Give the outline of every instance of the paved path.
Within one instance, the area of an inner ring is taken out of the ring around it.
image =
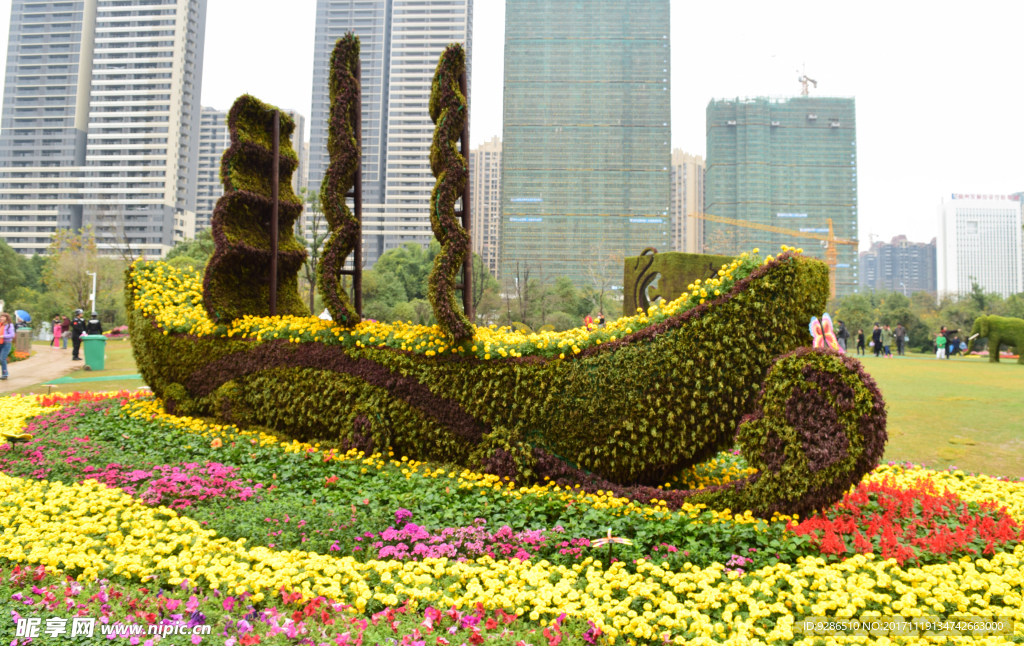
[[[34,355],[26,360],[8,364],[9,380],[0,381],[0,394],[10,392],[49,380],[61,377],[82,368],[83,361],[76,362],[72,361],[70,344],[68,350],[54,350],[47,346],[33,345]],[[40,392],[45,392],[46,388],[42,388]]]

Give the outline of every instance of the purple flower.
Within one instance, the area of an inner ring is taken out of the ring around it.
[[[403,508],[400,508],[395,511],[396,524],[402,524],[404,520],[412,517],[414,515],[410,511]]]

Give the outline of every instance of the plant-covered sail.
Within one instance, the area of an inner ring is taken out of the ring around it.
[[[210,318],[222,325],[247,315],[266,316],[270,311],[269,294],[271,258],[271,244],[273,115],[275,108],[249,95],[243,95],[236,100],[227,117],[231,144],[222,157],[220,174],[225,193],[218,201],[212,216],[212,230],[216,249],[206,268],[203,293],[204,306]],[[298,273],[305,258],[305,250],[293,233],[293,224],[302,212],[301,201],[292,190],[291,177],[298,165],[298,157],[290,142],[295,123],[287,114],[280,113],[279,224],[277,311],[279,315],[309,316],[309,312],[298,293]]]
[[[322,208],[330,229],[330,236],[324,248],[323,256],[317,268],[318,280],[326,306],[334,321],[343,326],[352,326],[361,319],[349,299],[342,282],[342,272],[346,259],[360,242],[360,224],[345,202],[345,197],[353,185],[361,153],[356,136],[358,107],[361,89],[356,74],[360,50],[359,37],[350,32],[337,41],[332,54],[329,80],[330,114],[328,130],[328,148],[330,163],[321,186],[320,196]]]
[[[463,340],[473,337],[473,325],[466,316],[456,298],[456,286],[459,273],[470,250],[470,237],[455,215],[455,203],[462,196],[468,177],[468,162],[459,150],[458,143],[468,116],[468,103],[459,86],[459,78],[465,71],[465,50],[461,44],[451,44],[442,53],[433,78],[429,107],[430,116],[436,127],[430,153],[431,170],[437,180],[430,199],[430,219],[434,235],[441,245],[441,251],[435,258],[433,268],[429,278],[429,297],[436,319],[444,334],[453,340]]]

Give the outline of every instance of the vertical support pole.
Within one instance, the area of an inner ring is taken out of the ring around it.
[[[472,283],[473,261],[472,245],[471,241],[464,261],[462,279],[464,312],[469,321],[475,325],[476,321],[473,300],[473,288]],[[466,161],[468,170],[470,154],[469,131],[468,96],[467,77],[464,69],[459,78],[459,84],[460,92],[466,97],[467,105],[467,111],[465,123],[461,135],[461,152]],[[462,196],[462,226],[471,240],[470,181],[469,172]]]
[[[279,172],[280,150],[280,110],[274,110],[272,119],[273,127],[272,162],[272,203],[270,229],[271,247],[269,297],[269,316],[276,316],[277,302],[279,215],[278,211],[279,203]]]
[[[355,110],[355,134],[357,147],[359,155],[354,181],[354,214],[358,224],[358,230],[353,259],[353,297],[355,310],[361,319],[363,315],[362,290],[362,169],[361,161],[362,155],[361,120],[361,61],[357,60],[355,74],[356,82],[360,89],[359,99],[356,103]]]

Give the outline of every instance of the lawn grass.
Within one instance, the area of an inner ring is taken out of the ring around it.
[[[889,410],[889,441],[884,459],[915,462],[933,468],[958,467],[971,472],[1024,478],[1024,367],[1009,359],[993,365],[985,359],[955,358],[941,362],[924,353],[892,358],[859,357],[881,388]],[[129,340],[108,341],[106,348],[106,369],[101,372],[80,370],[70,374],[72,378],[138,374]],[[133,390],[145,385],[140,379],[72,383],[49,387],[38,385],[16,391],[23,394],[53,392]]]
[[[987,359],[954,358],[949,360],[937,360],[927,354],[887,359],[870,356],[862,359],[866,369],[878,382],[887,404],[889,440],[884,459],[915,462],[933,468],[958,467],[964,470],[994,476],[1024,477],[1024,367],[1011,360],[990,364]]]

